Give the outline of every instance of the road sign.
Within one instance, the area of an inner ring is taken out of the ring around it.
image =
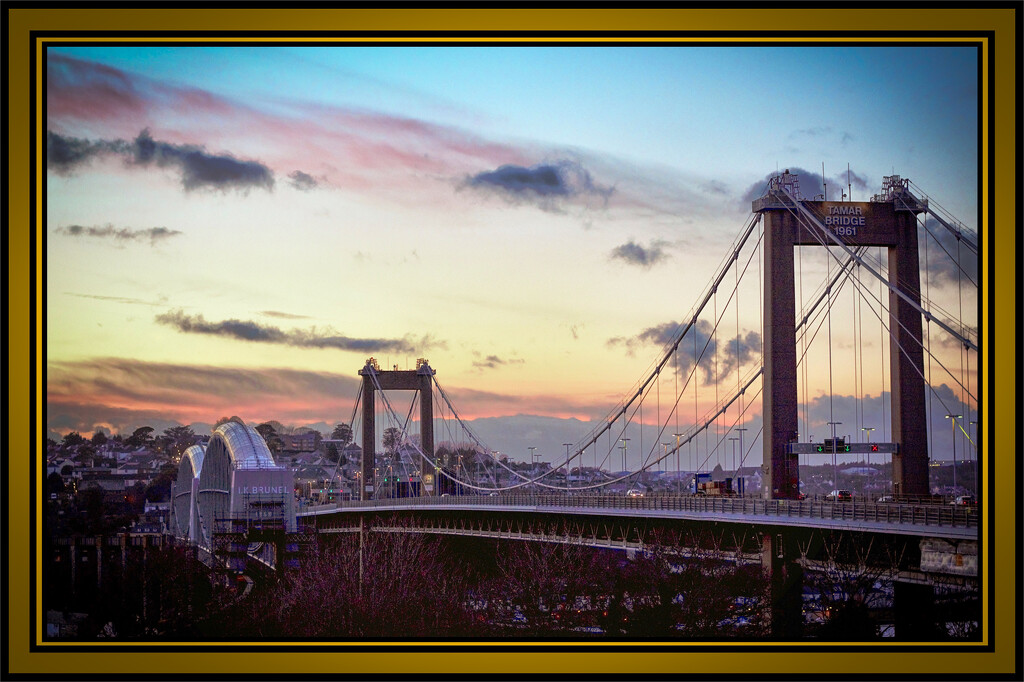
[[[899,451],[898,444],[894,443],[844,443],[840,445],[840,439],[836,439],[836,453],[849,453],[853,454],[862,453],[895,453]],[[833,453],[832,443],[790,443],[787,447],[787,454],[829,454]]]

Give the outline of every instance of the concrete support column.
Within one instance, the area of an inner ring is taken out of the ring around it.
[[[96,536],[96,582],[97,590],[102,590],[103,557],[103,543],[104,539],[103,536]]]
[[[899,443],[899,452],[892,455],[894,492],[901,495],[922,496],[929,495],[927,429],[921,314],[909,303],[895,293],[889,292],[890,363],[892,412],[891,422],[893,443]],[[889,279],[916,303],[920,304],[920,276],[916,216],[909,212],[896,213],[897,246],[888,249]]]
[[[78,556],[77,547],[77,538],[73,537],[70,540],[70,571],[71,591],[72,595],[76,593],[76,584]]]
[[[362,446],[359,500],[366,500],[371,499],[375,483],[373,476],[375,463],[375,397],[372,377],[368,374],[364,374],[362,389]],[[368,367],[364,372],[370,371]]]
[[[795,561],[799,551],[792,543],[787,541],[782,534],[767,533],[762,536],[762,567],[769,582],[770,608],[770,629],[772,639],[801,640],[803,633],[803,567]]]
[[[895,638],[905,641],[932,641],[936,638],[934,591],[932,585],[895,581],[894,585],[893,608],[894,612]]]
[[[799,491],[799,456],[787,454],[788,444],[796,439],[798,426],[796,336],[795,327],[794,248],[798,227],[791,213],[781,210],[764,212],[764,289],[763,342],[764,346],[763,403],[764,436],[763,441],[763,498],[768,499],[795,499]]]
[[[430,374],[423,374],[419,375],[420,384],[419,391],[421,447],[423,452],[429,460],[433,461],[434,449],[433,417],[432,404],[432,380]],[[427,462],[422,462],[421,467],[425,473],[428,469]],[[421,488],[421,494],[425,493]]]

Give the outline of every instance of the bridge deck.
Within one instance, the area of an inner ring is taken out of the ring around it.
[[[825,529],[936,537],[953,540],[978,539],[978,514],[976,508],[929,504],[899,504],[852,501],[844,502],[769,500],[748,497],[726,498],[688,496],[655,496],[640,498],[627,498],[611,495],[525,495],[422,497],[345,502],[306,508],[298,513],[299,518],[370,511],[374,512],[423,510],[442,511],[479,511],[621,517],[642,517],[745,524],[812,527]]]

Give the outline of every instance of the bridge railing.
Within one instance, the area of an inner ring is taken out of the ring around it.
[[[906,525],[970,528],[979,526],[977,509],[969,506],[926,504],[884,503],[856,500],[837,502],[818,500],[769,500],[753,497],[727,497],[684,495],[659,495],[636,497],[608,494],[524,494],[432,496],[343,502],[334,505],[322,505],[304,510],[299,515],[314,515],[349,510],[404,507],[453,508],[477,507],[498,508],[560,508],[582,510],[620,510],[686,512],[704,515],[718,514],[740,516],[821,519],[825,520]]]

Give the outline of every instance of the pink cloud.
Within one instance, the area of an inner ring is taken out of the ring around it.
[[[354,111],[326,105],[290,102],[295,116],[270,113],[208,91],[171,85],[96,63],[52,54],[47,63],[47,115],[50,128],[74,136],[104,136],[131,139],[148,126],[154,138],[176,144],[199,145],[219,153],[222,149],[236,155],[258,159],[283,177],[297,170],[323,178],[334,188],[368,191],[398,198],[436,193],[436,184],[423,178],[452,179],[503,163],[531,163],[536,156],[516,147],[485,140],[463,131],[410,118]]]

